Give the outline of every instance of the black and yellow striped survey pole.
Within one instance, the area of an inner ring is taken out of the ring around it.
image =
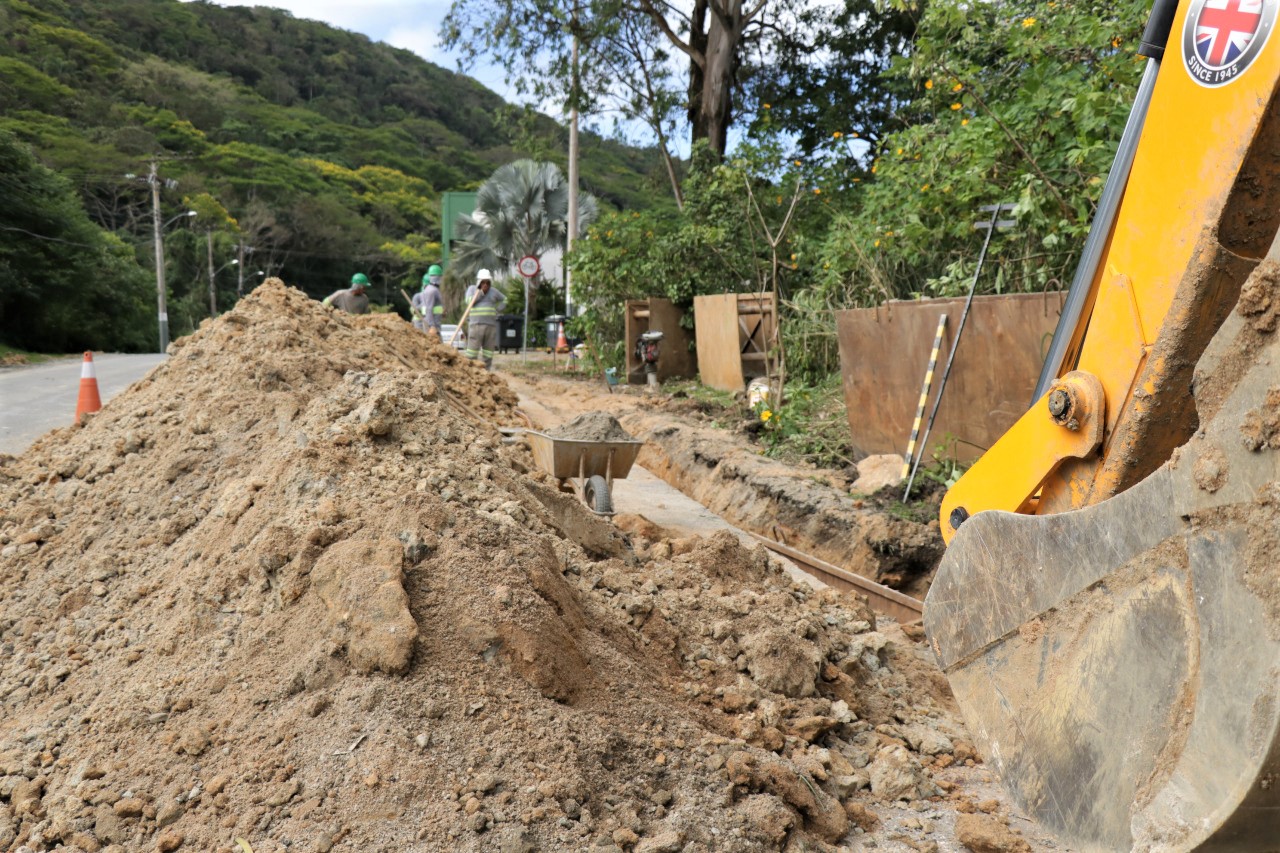
[[[941,344],[947,320],[947,314],[940,315],[935,336],[926,371],[905,457],[901,476],[905,480],[910,473],[916,445],[920,430],[940,351]]]
[[[986,235],[978,257],[974,275],[956,328],[948,358],[941,377],[938,393],[935,399],[920,443],[925,446],[941,404],[942,399],[974,299],[976,289],[993,235],[999,229],[1006,229],[1016,225],[1016,220],[1000,220],[1000,216],[1005,213],[1012,213],[1017,206],[1012,203],[981,206],[978,210],[991,213],[989,220],[976,222],[974,226],[975,230],[986,230]],[[912,462],[902,502],[908,501],[916,472],[923,456],[923,452]]]

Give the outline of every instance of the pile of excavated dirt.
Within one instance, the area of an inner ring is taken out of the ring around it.
[[[493,424],[510,416],[514,399],[501,381],[393,318],[338,315],[273,280],[172,349],[172,357],[79,428],[56,431],[19,458],[0,457],[0,850],[235,851],[241,838],[255,851],[558,850],[812,850],[888,829],[920,850],[954,849],[954,814],[974,805],[946,776],[974,760],[940,677],[910,644],[876,631],[873,615],[855,599],[795,585],[761,549],[747,550],[732,536],[631,542],[531,469],[527,450],[503,444]]]
[[[606,412],[587,412],[566,423],[548,430],[547,434],[555,437],[578,440],[605,442],[630,441],[635,437],[627,432],[616,418]]]

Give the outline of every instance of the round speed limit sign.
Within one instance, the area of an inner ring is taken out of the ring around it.
[[[531,278],[537,275],[540,271],[540,264],[538,258],[532,255],[526,255],[519,260],[518,265],[518,269],[521,274],[526,277]]]

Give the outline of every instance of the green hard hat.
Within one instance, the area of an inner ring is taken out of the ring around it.
[[[370,283],[368,277],[362,273],[357,273],[352,276],[351,283],[354,286],[366,286]]]
[[[443,275],[444,270],[442,266],[438,264],[434,264],[429,267],[427,274],[429,276],[436,276]]]

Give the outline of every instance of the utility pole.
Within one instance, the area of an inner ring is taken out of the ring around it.
[[[577,5],[575,1],[574,12],[571,22],[572,34],[570,112],[568,170],[569,194],[567,216],[567,231],[565,245],[565,257],[561,259],[565,283],[565,315],[569,317],[572,303],[571,289],[572,285],[572,274],[568,264],[568,256],[571,252],[574,244],[578,222],[578,136],[579,114],[578,110],[579,90],[579,48]]]
[[[207,259],[209,274],[209,290],[210,318],[217,317],[215,277],[213,250],[212,229],[207,230]]]
[[[166,353],[169,342],[169,332],[166,297],[164,258],[160,201],[160,184],[157,161],[153,159],[150,164],[150,171],[147,179],[152,191],[154,239],[156,264],[157,305],[159,334],[159,352]]]

